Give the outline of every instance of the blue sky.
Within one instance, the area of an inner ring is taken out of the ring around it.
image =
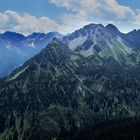
[[[0,9],[1,12],[7,10],[11,10],[21,12],[29,13],[33,15],[38,17],[39,16],[48,16],[54,18],[58,17],[56,16],[60,14],[61,14],[65,12],[66,12],[68,11],[64,8],[59,8],[53,4],[51,3],[47,0],[9,0],[11,1],[7,0],[1,0]]]
[[[140,0],[117,0],[119,4],[126,5],[126,6],[130,6],[132,8],[137,9],[135,8],[140,8]]]
[[[4,32],[8,30],[25,34],[25,35],[29,34],[33,32],[44,32],[57,31],[65,34],[74,30],[80,28],[86,24],[93,23],[101,23],[105,25],[109,23],[115,24],[121,31],[126,32],[131,30],[140,28],[140,0],[64,0],[10,0],[1,0],[0,9],[0,32]]]

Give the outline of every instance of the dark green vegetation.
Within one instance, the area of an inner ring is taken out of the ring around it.
[[[82,56],[78,52],[70,50],[67,46],[55,39],[40,53],[28,61],[21,67],[13,72],[10,76],[1,80],[0,85],[0,140],[41,140],[70,139],[69,135],[75,135],[75,137],[71,139],[80,139],[84,138],[90,140],[89,135],[99,140],[116,140],[116,135],[118,139],[137,139],[140,126],[138,120],[140,113],[140,66],[139,61],[135,61],[139,58],[139,52],[134,50],[133,53],[125,57],[121,56],[119,62],[112,57],[102,57],[97,54],[87,57]],[[124,122],[125,118],[135,118],[131,120]],[[102,124],[97,125],[97,122],[102,122],[106,121]],[[118,120],[118,121],[108,121],[113,119]],[[132,132],[133,127],[135,127],[134,131]]]
[[[84,129],[78,130],[80,129],[73,129],[71,132],[61,131],[61,133],[59,137],[59,140],[139,140],[140,138],[140,121],[136,119],[138,118],[131,119],[129,118],[130,119],[118,120],[114,120],[98,123],[100,124],[95,124],[93,127],[92,125],[88,126]]]

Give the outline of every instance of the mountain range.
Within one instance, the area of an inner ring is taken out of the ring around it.
[[[10,32],[9,31],[2,34],[0,34],[0,63],[1,67],[0,72],[0,77],[3,77],[10,74],[14,69],[20,66],[26,61],[33,56],[41,51],[54,37],[58,38],[62,38],[60,37],[64,36],[56,32],[51,32],[47,34],[41,33],[34,33],[26,37],[23,35],[18,33]]]
[[[2,34],[0,34],[0,65],[2,66],[0,70],[0,77],[3,77],[8,75],[15,69],[20,66],[26,61],[38,53],[45,47],[46,47],[48,43],[52,41],[52,39],[56,37],[56,38],[64,40],[64,42],[68,42],[71,48],[74,47],[78,46],[79,51],[85,55],[88,56],[88,55],[92,55],[94,51],[99,51],[101,43],[98,47],[95,44],[93,51],[88,44],[93,45],[93,43],[97,43],[96,42],[95,38],[96,38],[99,43],[100,43],[100,37],[104,37],[102,39],[106,40],[107,41],[108,39],[112,42],[105,42],[109,44],[106,45],[115,45],[112,43],[125,43],[123,44],[119,44],[124,46],[124,52],[122,53],[126,53],[126,51],[130,51],[130,49],[125,51],[125,46],[130,46],[128,47],[131,48],[135,49],[135,48],[139,49],[140,43],[139,39],[140,35],[140,30],[134,30],[126,34],[120,32],[114,25],[110,24],[108,24],[105,28],[103,25],[99,24],[91,24],[87,26],[86,26],[82,29],[78,30],[71,34],[64,36],[62,34],[55,32],[51,32],[47,34],[41,33],[34,33],[30,35],[25,37],[24,35],[18,33],[10,32],[8,31]],[[104,55],[104,53],[106,53],[111,51],[111,56],[113,50],[109,50],[105,49],[105,51],[103,49],[103,54],[101,52],[101,55]],[[85,49],[81,48],[80,49],[80,45],[85,45]],[[114,38],[115,36],[116,40],[112,41],[110,40]],[[118,56],[113,56],[117,59]],[[97,37],[93,38],[93,36]],[[87,40],[86,42],[84,41]],[[86,44],[81,44],[84,43]],[[117,54],[112,54],[115,55]]]
[[[135,30],[127,34],[121,33],[114,25],[110,24],[106,26],[99,24],[89,24],[74,32],[58,39],[56,38],[52,39],[49,44],[33,57],[27,61],[21,66],[13,71],[9,76],[5,77],[0,80],[0,140],[77,140],[85,139],[98,140],[122,140],[139,139],[140,137],[139,133],[140,99],[139,90],[140,92],[140,51],[139,36],[140,32]],[[35,34],[28,38],[35,38]]]

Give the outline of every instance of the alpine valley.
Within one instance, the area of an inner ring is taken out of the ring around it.
[[[119,140],[140,140],[140,55],[140,30],[135,30],[126,34],[120,32],[114,25],[110,24],[106,26],[99,24],[89,24],[71,34],[62,37],[59,33],[51,36],[48,42],[48,35],[40,34],[35,33],[28,37],[23,36],[18,34],[12,35],[14,33],[6,33],[0,36],[0,44],[2,44],[0,52],[4,51],[3,55],[12,57],[12,52],[8,50],[17,48],[29,53],[28,57],[25,57],[15,64],[16,68],[21,62],[23,63],[26,59],[31,58],[21,66],[15,70],[8,76],[0,80],[0,140]],[[39,47],[33,51],[34,45]],[[27,47],[30,42],[33,46],[31,47]],[[7,66],[1,69],[7,70]],[[5,40],[10,43],[5,44]],[[43,47],[45,43],[46,47],[44,49]],[[4,50],[7,49],[9,54]]]

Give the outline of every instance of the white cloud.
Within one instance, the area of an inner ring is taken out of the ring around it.
[[[81,20],[80,19],[80,23],[89,22],[99,22],[107,24],[108,22],[108,21],[116,24],[117,25],[125,24],[126,22],[126,25],[130,25],[131,23],[131,26],[135,24],[136,26],[140,25],[140,19],[139,14],[140,16],[140,10],[138,9],[135,10],[127,6],[118,4],[117,0],[65,0],[65,4],[63,1],[64,0],[48,0],[52,3],[59,7],[63,7],[67,9],[73,13],[62,16],[63,17],[63,21],[72,20],[74,23],[75,21],[75,19],[79,16]],[[76,20],[77,21],[76,23],[78,23],[78,21]]]
[[[104,4],[101,6],[105,8],[102,8],[105,13],[103,14],[113,15],[112,18],[113,18],[114,15],[114,18],[117,20],[127,20],[129,15],[129,18],[131,18],[135,16],[135,14],[134,10],[133,10],[129,7],[121,5],[118,4],[116,0],[104,0]]]
[[[140,27],[140,13],[136,15],[134,23],[135,25],[139,25]]]
[[[113,18],[117,20],[122,20],[128,18],[127,16],[134,16],[135,14],[135,12],[129,7],[121,5],[118,4],[116,0],[65,0],[65,2],[62,1],[64,0],[51,0],[49,1],[55,4],[60,7],[64,7],[73,11],[73,12],[80,13],[82,12],[86,14],[88,16],[86,17],[95,16],[93,17],[97,16],[107,18],[107,16]]]
[[[40,17],[38,18],[29,14],[23,13],[19,13],[14,11],[8,10],[2,13],[0,13],[0,31],[4,31],[3,32],[8,30],[11,31],[22,33],[26,35],[31,33],[34,32],[42,32],[57,31],[59,26],[56,22],[48,17]]]
[[[15,11],[8,10],[1,13],[0,14],[0,32],[11,31],[21,33],[25,35],[28,35],[34,32],[43,32],[47,33],[48,32],[57,31],[64,34],[71,32],[76,29],[85,25],[86,24],[88,24],[86,17],[82,12],[74,15],[73,17],[73,14],[64,14],[60,17],[59,18],[59,22],[56,21],[45,16],[43,17],[36,17],[26,13],[19,13]]]

